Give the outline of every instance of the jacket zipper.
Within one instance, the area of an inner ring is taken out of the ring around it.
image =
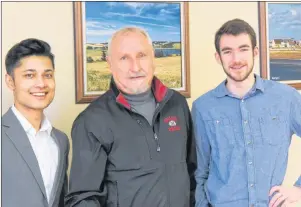
[[[121,206],[119,204],[119,195],[118,188],[118,184],[117,179],[115,182],[117,195],[116,198],[117,196],[117,207]]]
[[[157,146],[156,151],[159,152],[160,152],[161,149],[160,146],[157,134],[155,133],[154,132],[154,136]]]
[[[159,141],[158,136],[155,131],[154,127],[154,123],[156,119],[157,116],[163,107],[167,102],[170,98],[172,94],[173,93],[169,93],[164,101],[157,105],[153,118],[152,122],[152,126],[154,134],[154,138],[157,146],[156,151],[159,152],[161,151],[161,149]]]

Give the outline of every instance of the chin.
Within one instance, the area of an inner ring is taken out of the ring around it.
[[[37,103],[39,104],[35,104],[31,106],[30,107],[30,108],[38,110],[43,110],[49,106],[51,104],[49,103]]]
[[[248,78],[249,77],[245,75],[241,76],[237,76],[233,75],[235,76],[231,76],[231,80],[232,79],[237,82],[242,82]]]
[[[139,94],[147,91],[149,89],[145,87],[140,87],[142,86],[138,87],[135,87],[135,89],[130,89],[130,93],[133,94]]]

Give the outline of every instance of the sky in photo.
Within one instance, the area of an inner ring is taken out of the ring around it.
[[[293,38],[296,40],[301,40],[301,3],[283,3],[285,4],[279,3],[269,3],[268,6],[268,11],[269,33],[269,40],[285,38]]]
[[[157,3],[135,2],[85,2],[86,30],[86,43],[102,43],[107,42],[113,33],[120,28],[127,26],[137,26],[142,28],[148,32],[153,41],[172,41],[179,42],[181,37],[180,36],[180,3]]]

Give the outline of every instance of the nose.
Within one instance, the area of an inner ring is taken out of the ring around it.
[[[130,69],[132,72],[137,72],[141,70],[140,61],[136,59],[133,59]]]
[[[232,61],[235,62],[240,62],[240,56],[238,52],[233,52],[232,55]]]
[[[38,87],[42,88],[46,86],[45,81],[43,76],[38,76],[36,80],[35,86]]]

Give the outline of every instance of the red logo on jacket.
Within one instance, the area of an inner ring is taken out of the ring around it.
[[[164,120],[165,123],[168,123],[169,127],[168,130],[171,132],[175,131],[179,131],[181,128],[182,127],[178,126],[177,125],[178,118],[175,116],[168,116],[170,117],[166,117]]]

